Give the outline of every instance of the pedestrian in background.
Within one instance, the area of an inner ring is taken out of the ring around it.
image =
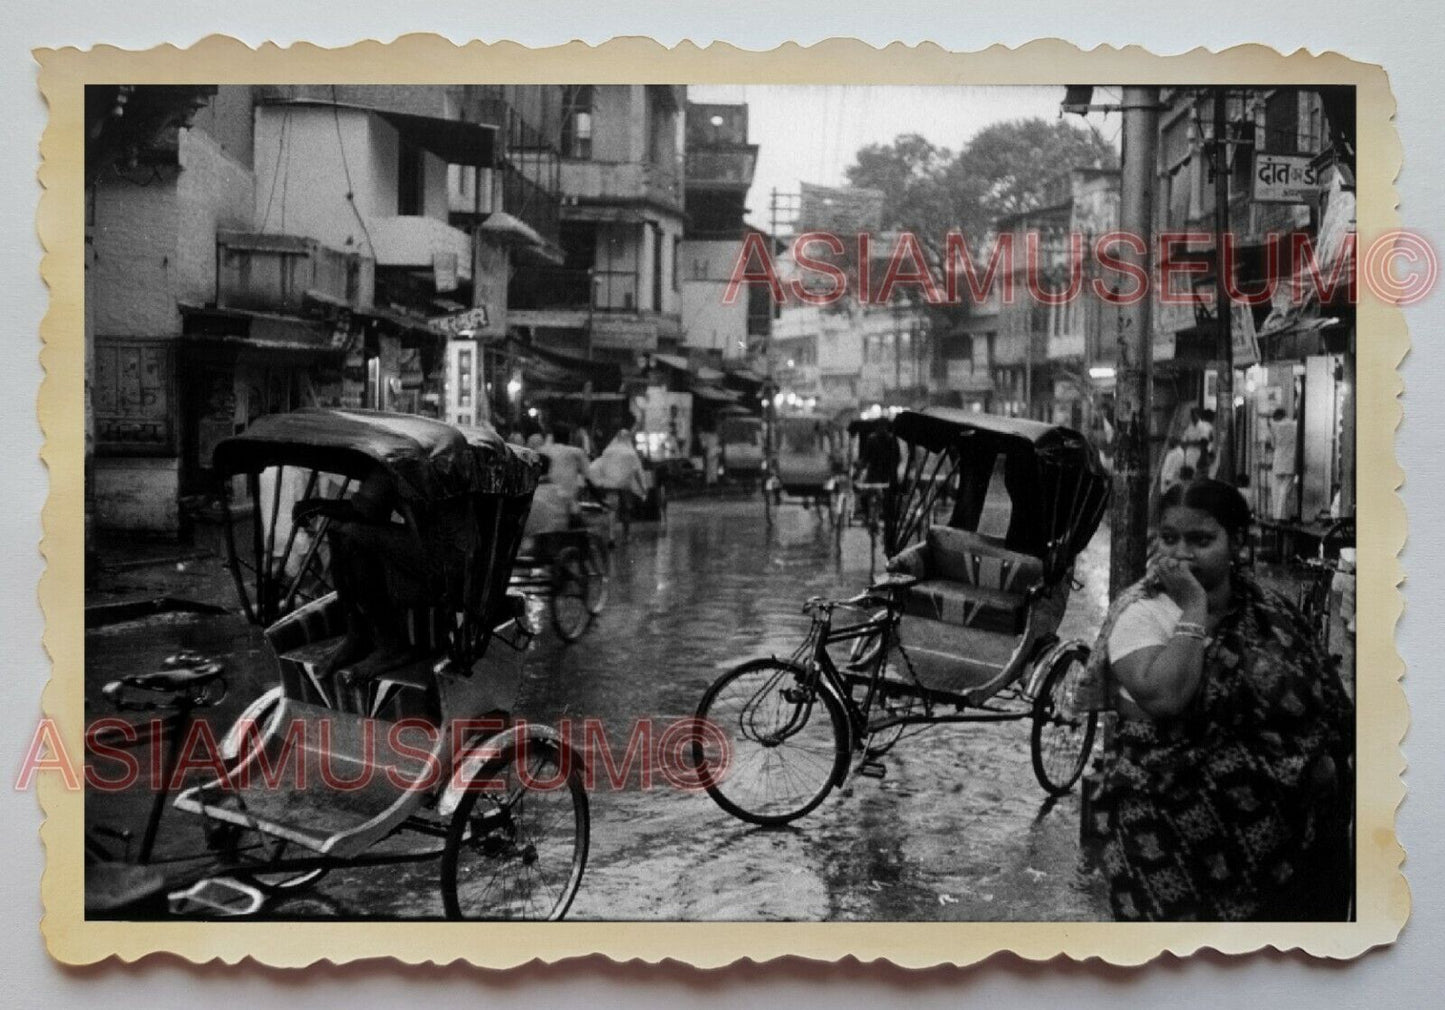
[[[1176,485],[1181,482],[1181,470],[1185,465],[1186,455],[1179,438],[1172,436],[1167,439],[1167,449],[1160,466],[1159,489],[1161,495],[1166,494]]]
[[[1270,448],[1272,452],[1270,470],[1270,501],[1272,517],[1280,520],[1294,518],[1296,513],[1294,488],[1297,474],[1296,458],[1298,449],[1298,425],[1281,407],[1273,411],[1270,427]]]
[[[623,525],[624,531],[629,529],[631,515],[636,506],[646,495],[645,477],[642,461],[636,450],[631,429],[625,425],[616,434],[598,458],[588,467],[587,480],[605,493],[609,506],[613,508]]]

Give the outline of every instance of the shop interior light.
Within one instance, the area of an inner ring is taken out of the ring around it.
[[[522,383],[519,379],[513,378],[507,384],[507,391],[509,396],[513,398],[518,397],[522,389]]]
[[[1116,375],[1116,369],[1111,366],[1094,366],[1089,368],[1089,378],[1096,380],[1114,379]]]

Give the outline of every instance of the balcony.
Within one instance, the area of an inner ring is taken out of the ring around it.
[[[566,160],[562,163],[561,182],[562,190],[569,200],[602,203],[647,203],[681,212],[683,205],[683,192],[680,165],[645,162],[609,162]]]
[[[430,268],[435,266],[439,257],[454,256],[458,275],[464,281],[470,281],[472,274],[472,242],[470,236],[433,218],[421,216],[393,216],[370,219],[368,226],[378,266]]]
[[[373,261],[356,253],[345,253],[326,247],[316,240],[299,236],[221,231],[217,233],[217,271],[216,306],[222,308],[299,315],[306,300],[331,302],[363,311],[372,305],[374,285]]]
[[[1047,340],[1047,356],[1050,360],[1083,359],[1085,352],[1085,337],[1083,333],[1072,333],[1068,334],[1054,334],[1049,336]]]
[[[689,188],[717,188],[746,190],[752,183],[756,166],[758,145],[739,145],[734,147],[714,147],[689,150],[686,159],[685,182]]]

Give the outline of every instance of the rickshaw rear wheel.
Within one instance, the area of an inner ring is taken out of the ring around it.
[[[841,702],[817,681],[810,685],[807,670],[798,664],[774,658],[748,662],[724,674],[710,686],[699,703],[696,719],[720,732],[727,748],[712,767],[698,738],[692,744],[694,769],[708,794],[727,812],[745,821],[764,826],[780,826],[803,816],[817,807],[846,772],[850,743],[848,723]]]
[[[1036,777],[1043,788],[1052,796],[1063,796],[1071,790],[1084,771],[1097,730],[1098,712],[1091,712],[1071,717],[1066,716],[1065,695],[1068,679],[1075,667],[1088,663],[1088,650],[1080,645],[1059,655],[1045,676],[1033,706],[1031,737],[1031,758]]]
[[[556,921],[565,916],[578,890],[588,857],[590,822],[588,797],[573,754],[545,735],[530,734],[485,763],[469,781],[451,820],[441,862],[441,889],[446,916],[453,919]]]
[[[550,605],[553,627],[565,642],[571,643],[580,639],[590,625],[594,613],[589,604],[591,579],[588,563],[580,547],[570,546],[559,551],[553,562],[553,581]]]

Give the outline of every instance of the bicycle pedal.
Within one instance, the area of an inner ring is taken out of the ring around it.
[[[882,780],[886,775],[887,771],[886,767],[881,761],[866,758],[859,765],[855,774],[865,777]]]

